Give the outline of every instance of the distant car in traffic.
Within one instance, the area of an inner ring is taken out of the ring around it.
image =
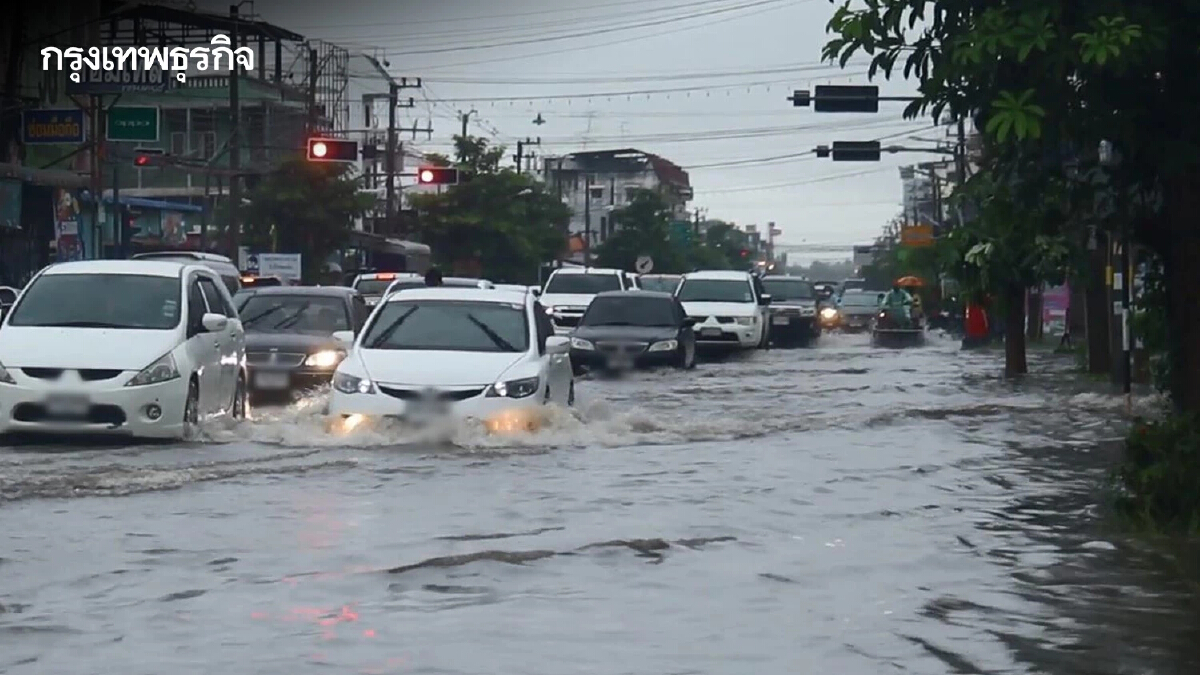
[[[346,348],[333,334],[342,331],[356,333],[369,316],[370,311],[361,296],[352,289],[338,286],[322,287],[301,287],[282,286],[243,290],[235,299],[246,333],[246,351],[250,390],[256,396],[286,395],[291,396],[329,383],[336,368],[346,356]]]
[[[578,267],[563,267],[554,271],[547,281],[540,299],[551,318],[557,333],[566,334],[575,328],[592,300],[599,293],[610,291],[623,291],[634,290],[636,286],[627,273],[617,269]]]
[[[770,330],[774,344],[787,344],[808,343],[818,338],[821,332],[821,326],[817,318],[818,299],[810,282],[800,277],[767,275],[761,281],[766,292],[771,295],[770,313],[771,323]]]
[[[101,260],[59,263],[45,268],[34,277],[4,320],[0,340],[0,433],[98,434],[156,438],[191,438],[202,420],[216,416],[245,417],[246,409],[245,337],[241,322],[220,276],[209,267],[189,262],[150,260]]]
[[[556,336],[544,310],[533,294],[470,288],[431,288],[410,290],[386,296],[356,338],[349,330],[335,336],[348,346],[349,356],[339,365],[334,376],[329,413],[346,428],[372,418],[399,418],[418,422],[441,417],[479,420],[493,433],[535,428],[544,421],[544,404],[574,405],[575,385],[569,358],[569,337]]]
[[[577,327],[571,334],[571,363],[577,375],[586,369],[602,369],[619,370],[660,365],[669,365],[685,369],[694,368],[696,361],[696,338],[692,327],[696,321],[688,317],[681,303],[670,293],[647,291],[614,291],[599,294],[592,301]]]
[[[290,286],[295,285],[290,281],[285,280],[277,276],[268,276],[244,275],[240,278],[242,289],[250,289],[270,287]]]
[[[382,299],[393,282],[401,279],[410,280],[419,280],[423,283],[423,275],[411,272],[375,272],[360,274],[356,276],[350,286],[360,294],[368,306],[375,306]]]
[[[652,274],[639,275],[639,286],[641,290],[670,293],[674,293],[678,287],[682,279],[682,275]]]
[[[747,272],[731,271],[702,271],[685,274],[675,294],[685,309],[688,316],[696,319],[697,345],[703,347],[734,349],[763,349],[768,347],[770,338],[769,309],[771,298],[764,290],[760,279]]]
[[[879,310],[880,300],[880,293],[875,291],[853,290],[844,293],[841,297],[838,304],[839,326],[842,330],[849,332],[861,332],[869,329],[872,322]]]

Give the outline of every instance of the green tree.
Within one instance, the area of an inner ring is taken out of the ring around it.
[[[637,190],[628,205],[614,212],[612,221],[618,228],[596,250],[596,262],[600,266],[633,271],[638,257],[649,256],[654,264],[654,271],[660,273],[678,273],[686,271],[685,251],[670,238],[671,208],[659,193],[649,190]]]
[[[502,146],[491,147],[484,138],[456,137],[455,142],[460,160],[457,166],[467,174],[467,179],[439,194],[417,195],[411,200],[418,213],[418,238],[431,247],[436,261],[451,268],[457,262],[477,261],[486,277],[501,282],[536,283],[538,264],[557,258],[566,246],[566,227],[570,217],[569,209],[540,185],[526,176],[499,166],[505,152]]]
[[[276,170],[264,176],[247,195],[249,203],[243,207],[245,243],[253,248],[301,254],[304,278],[313,280],[321,271],[325,260],[346,242],[354,220],[374,205],[375,197],[362,193],[358,182],[352,175],[353,168],[341,164],[309,162],[300,157],[286,161]]]

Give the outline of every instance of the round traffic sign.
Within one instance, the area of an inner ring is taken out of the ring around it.
[[[653,260],[648,256],[641,256],[636,259],[635,265],[637,272],[643,274],[649,273],[653,268]]]

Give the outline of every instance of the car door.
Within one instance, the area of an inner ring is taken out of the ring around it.
[[[546,355],[546,343],[549,338],[555,335],[555,328],[540,302],[534,301],[533,306],[539,352],[547,361],[547,373],[552,399],[561,403],[566,401],[570,387],[570,383],[573,377],[569,354],[562,354]]]
[[[199,282],[210,311],[225,315],[228,319],[225,331],[215,335],[219,338],[220,366],[220,374],[217,392],[218,406],[223,407],[224,403],[231,402],[239,373],[239,366],[242,361],[241,357],[245,348],[245,339],[238,314],[226,292],[222,292],[222,284],[214,277],[200,275]]]
[[[220,364],[221,356],[221,336],[204,331],[202,320],[203,316],[210,311],[200,284],[200,274],[192,273],[189,277],[188,286],[187,327],[187,350],[193,370],[197,377],[199,389],[199,412],[203,415],[210,415],[223,404],[219,396],[221,380]]]

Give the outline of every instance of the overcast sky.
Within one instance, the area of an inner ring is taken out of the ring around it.
[[[492,137],[514,149],[517,138],[542,137],[539,155],[630,147],[660,155],[688,169],[695,192],[693,206],[707,209],[707,216],[743,224],[775,222],[783,231],[781,242],[840,245],[870,242],[900,209],[901,188],[897,166],[935,159],[932,155],[896,154],[878,163],[836,163],[811,157],[787,157],[836,140],[871,140],[887,136],[885,143],[915,145],[910,137],[933,138],[945,136],[926,119],[904,121],[901,103],[883,103],[877,115],[819,114],[786,101],[792,90],[819,84],[866,84],[864,65],[850,64],[845,71],[819,63],[834,5],[827,0],[356,0],[259,0],[241,10],[305,35],[387,59],[393,76],[422,77],[425,88],[403,92],[418,99],[418,108],[400,113],[405,121],[433,119],[434,137],[421,148],[443,152],[460,128],[456,112],[474,110],[470,133]],[[878,81],[884,95],[912,95],[913,84]],[[226,12],[229,2],[210,0],[198,3],[202,9]],[[813,258],[842,258],[842,253],[814,253]],[[366,64],[354,66],[355,75],[367,76]],[[546,124],[533,124],[540,113]]]

